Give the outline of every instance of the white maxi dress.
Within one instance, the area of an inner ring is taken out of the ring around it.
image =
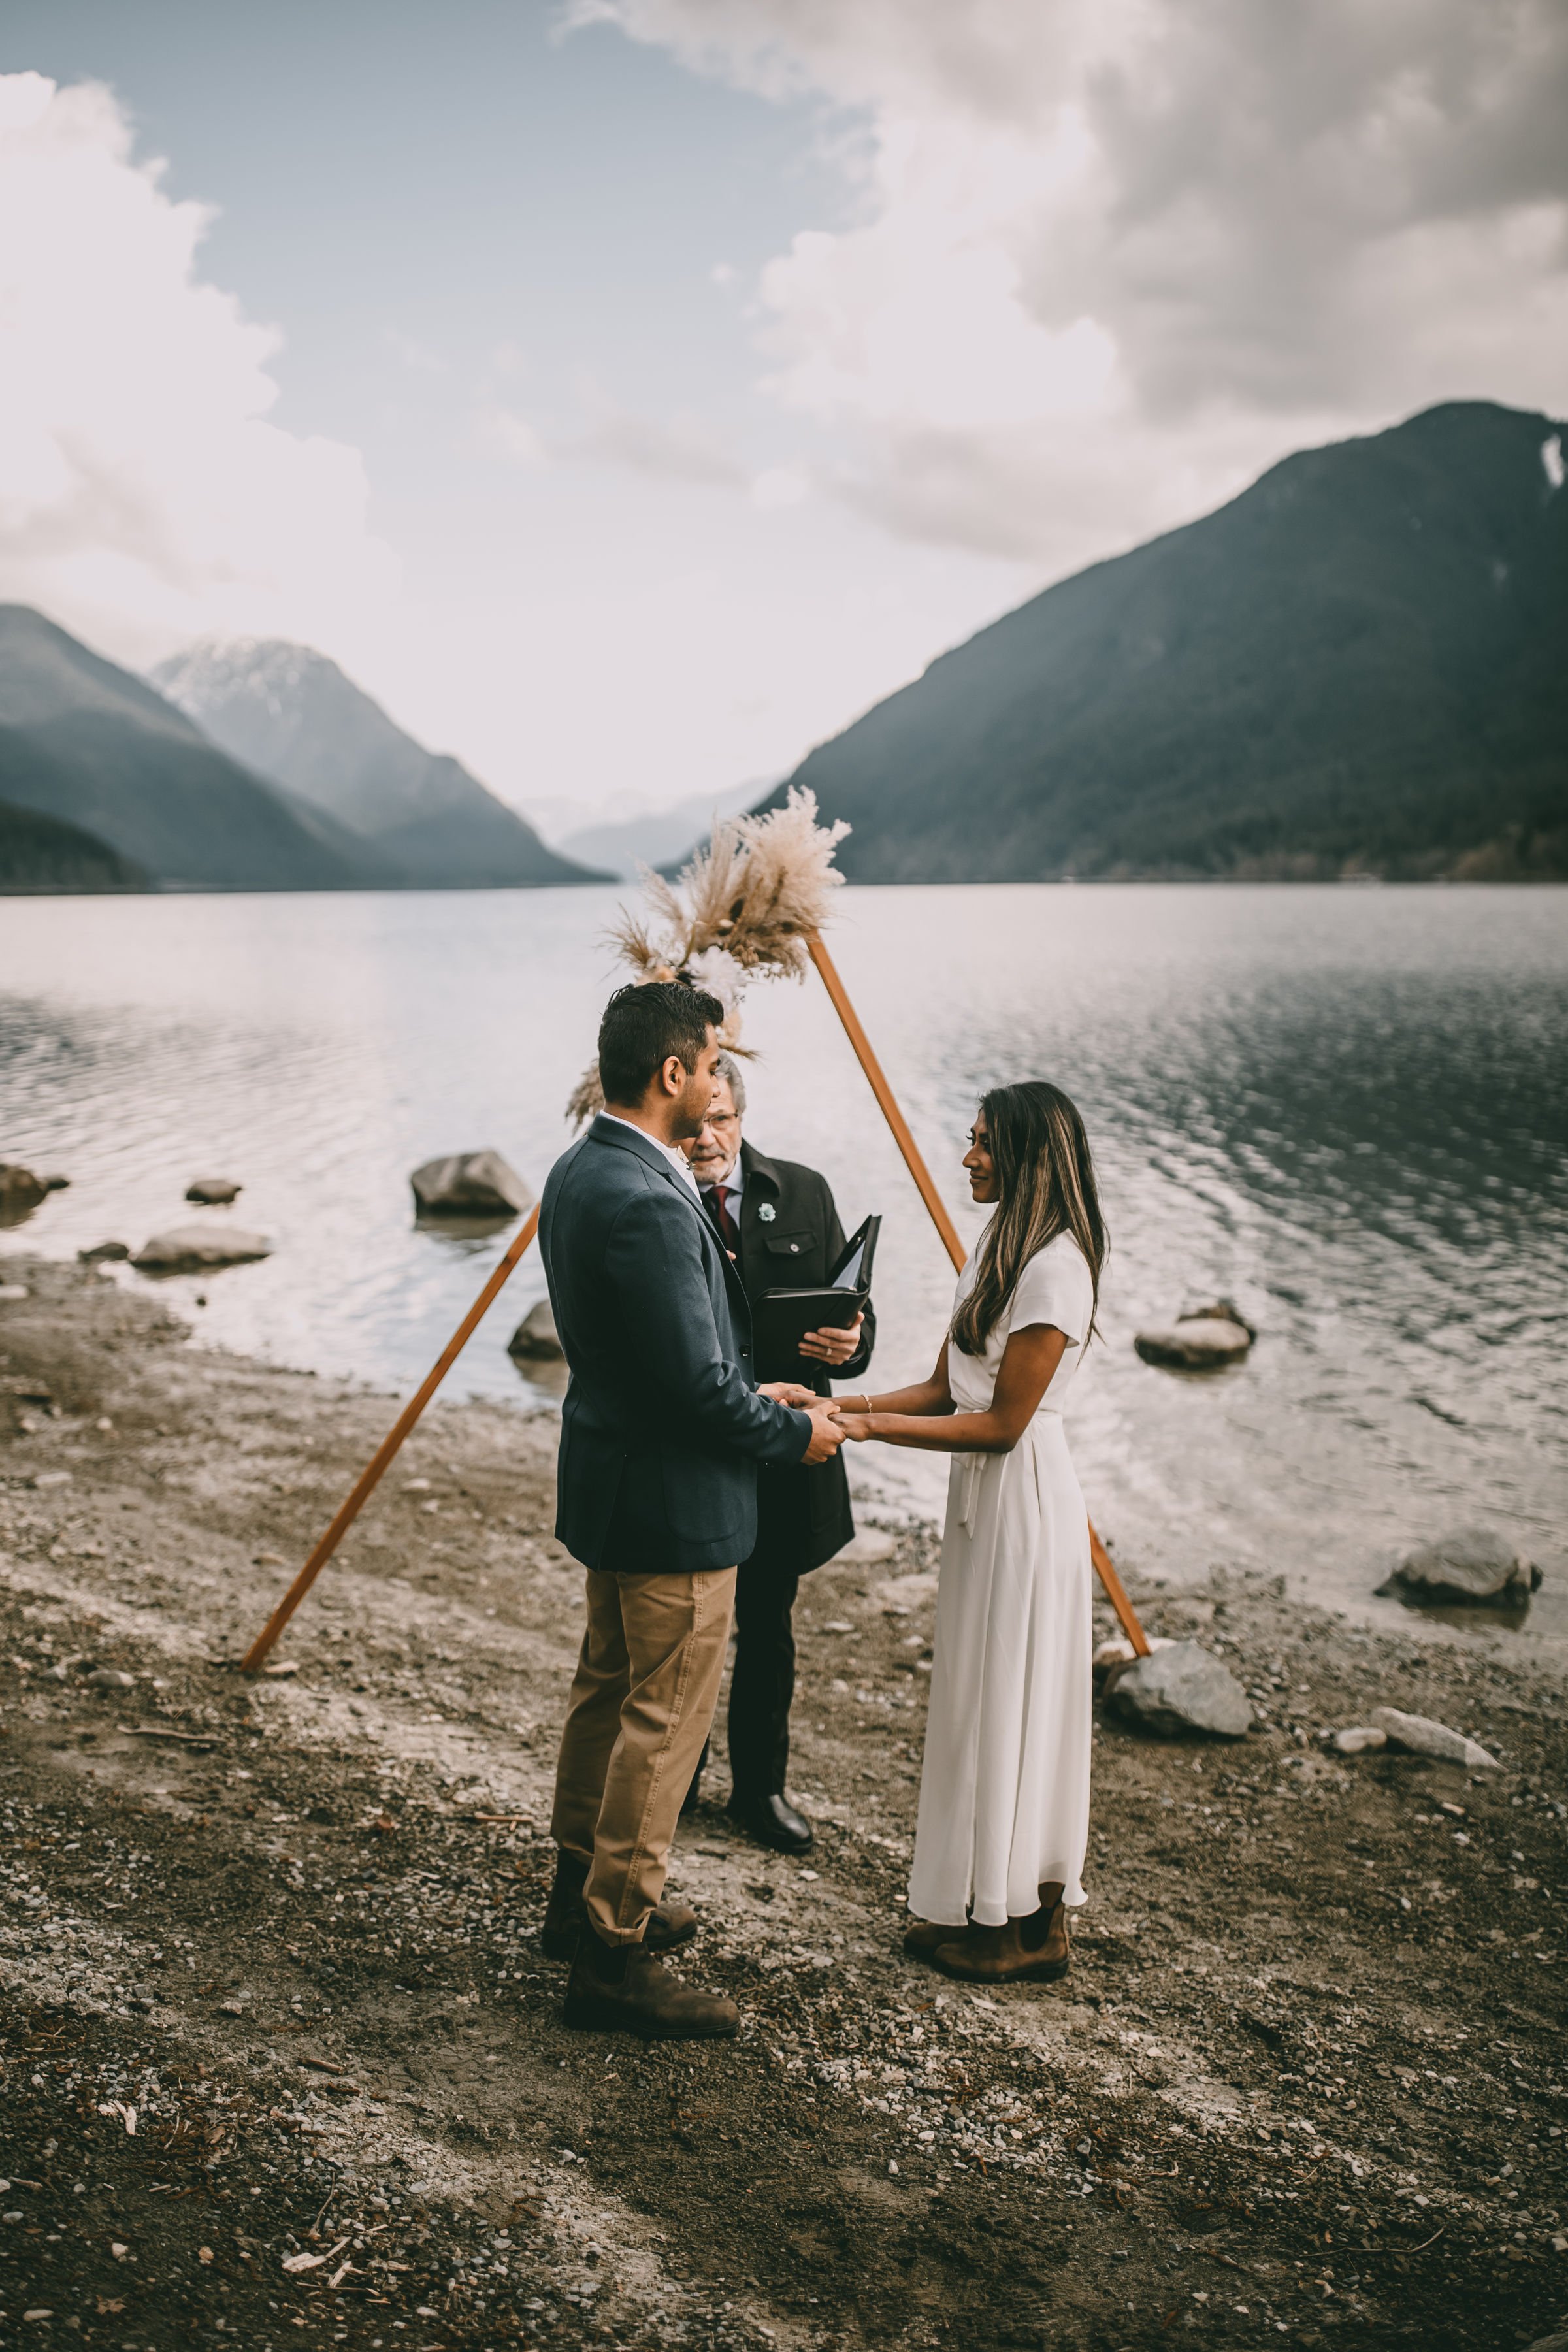
[[[908,1905],[912,1915],[931,1922],[997,1926],[1037,1910],[1040,1885],[1061,1881],[1067,1906],[1081,1905],[1089,1800],[1091,1717],[1091,1568],[1086,1507],[1066,1443],[1061,1407],[1088,1339],[1094,1297],[1089,1266],[1075,1239],[1060,1234],[1028,1261],[981,1358],[948,1345],[948,1380],[957,1412],[986,1411],[1011,1332],[1047,1324],[1064,1331],[1069,1343],[1031,1422],[1011,1453],[954,1455],[939,1580],[930,1708]],[[976,1277],[973,1253],[959,1279],[954,1305],[967,1296]]]

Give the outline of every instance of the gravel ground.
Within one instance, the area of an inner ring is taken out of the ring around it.
[[[1560,2014],[1568,1953],[1568,1730],[1559,1674],[1512,1634],[1372,1636],[1258,1584],[1137,1594],[1152,1631],[1194,1633],[1234,1663],[1268,1721],[1234,1748],[1156,1743],[1106,1721],[1098,1730],[1090,1899],[1064,1984],[979,1995],[907,1964],[899,1949],[931,1637],[933,1536],[903,1530],[884,1560],[834,1563],[805,1590],[795,1790],[819,1831],[805,1868],[747,1845],[711,1806],[684,1829],[671,1877],[705,1916],[689,1972],[742,2004],[736,2045],[664,2051],[563,2030],[560,1973],[540,1957],[550,1766],[581,1610],[578,1575],[550,1538],[552,1421],[477,1404],[435,1410],[284,1643],[294,1671],[247,1683],[232,1664],[388,1420],[385,1398],[194,1349],[144,1286],[9,1258],[30,1297],[0,1306],[0,2343],[152,2347],[616,2346],[1138,2347],[1159,2344],[1521,2347],[1568,2311],[1568,2090]],[[1384,1700],[1473,1731],[1503,1762],[1480,1776],[1391,1753],[1331,1761],[1317,1737]]]

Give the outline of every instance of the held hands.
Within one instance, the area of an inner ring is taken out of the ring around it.
[[[760,1384],[756,1392],[782,1405],[809,1410],[822,1403],[822,1400],[814,1390],[791,1381],[782,1381]]]
[[[799,1352],[803,1355],[834,1367],[847,1361],[858,1349],[864,1316],[859,1314],[850,1327],[828,1327],[805,1335],[799,1342]]]
[[[811,1440],[801,1460],[803,1466],[816,1466],[833,1457],[838,1451],[845,1434],[845,1423],[837,1414],[831,1402],[813,1396],[810,1415],[812,1425]]]

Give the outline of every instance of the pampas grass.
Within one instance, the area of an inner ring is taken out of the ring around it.
[[[739,1042],[741,996],[751,980],[764,978],[803,979],[809,965],[808,941],[827,920],[832,893],[844,880],[832,863],[837,844],[851,829],[846,822],[820,824],[814,793],[792,786],[783,809],[718,821],[708,844],[695,853],[673,885],[645,866],[638,874],[647,913],[622,908],[608,935],[638,983],[679,980],[716,996],[726,1009],[719,1040],[731,1053],[744,1052]],[[568,1116],[579,1127],[604,1107],[596,1064],[584,1073],[568,1105]]]

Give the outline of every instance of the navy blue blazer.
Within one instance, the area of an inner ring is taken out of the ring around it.
[[[811,1442],[810,1416],[756,1395],[750,1311],[743,1287],[697,1197],[653,1139],[624,1122],[601,1116],[552,1168],[544,1189],[538,1237],[557,1328],[571,1374],[563,1408],[558,1469],[556,1536],[584,1566],[619,1573],[688,1572],[734,1566],[750,1555],[757,1538],[757,1465],[798,1463]]]

